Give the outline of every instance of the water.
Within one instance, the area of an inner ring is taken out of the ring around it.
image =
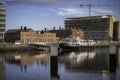
[[[5,54],[0,54],[1,61],[0,66],[1,66],[0,69],[0,80],[50,80],[50,54],[46,53],[28,54],[30,53],[3,53]]]
[[[117,54],[116,56],[117,58],[115,63],[114,62],[114,60],[113,61],[111,65],[110,58],[111,57],[112,57],[113,60],[114,58],[114,55],[110,56],[110,54],[109,54],[111,50],[108,48],[98,48],[85,50],[75,51],[64,51],[58,52],[56,47],[52,47],[50,52],[45,52],[21,53],[11,53],[13,52],[7,53],[0,53],[0,80],[120,80],[120,48],[118,48],[115,50],[113,51]],[[116,63],[116,65],[113,65],[115,64]]]
[[[110,49],[108,48],[97,48],[95,49],[94,49],[86,51],[87,50],[79,51],[71,51],[60,52],[60,54],[58,60],[58,74],[60,78],[59,80],[120,80],[120,70],[119,63],[120,63],[118,60],[116,63],[116,67],[115,65],[113,66],[114,63],[113,62],[111,66],[110,63],[111,65],[110,60],[110,55],[109,53]],[[120,48],[117,48],[116,54],[117,52],[118,59],[119,61]]]

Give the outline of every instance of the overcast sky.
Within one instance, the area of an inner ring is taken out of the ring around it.
[[[118,19],[116,20],[120,20],[120,7],[119,9],[120,1],[118,0],[3,0],[6,1],[6,6],[5,4],[6,10],[6,26],[7,30],[9,29],[20,28],[20,26],[26,26],[35,30],[41,30],[45,28],[47,28],[51,29],[55,26],[57,29],[60,26],[64,27],[64,21],[66,18],[73,17],[77,17],[88,16],[88,6],[83,6],[82,8],[78,5],[83,4],[93,4],[96,6],[92,7],[92,16],[101,15],[107,15],[107,14],[115,16]],[[112,5],[110,6],[97,6],[98,4],[103,5]],[[114,5],[116,6],[111,6]]]

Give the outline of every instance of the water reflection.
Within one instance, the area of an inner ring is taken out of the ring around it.
[[[58,73],[60,77],[60,80],[119,80],[120,78],[116,78],[119,73],[116,73],[116,66],[112,66],[112,69],[114,69],[114,72],[111,73],[111,68],[110,59],[109,48],[95,48],[97,49],[86,51],[88,50],[84,51],[71,51],[69,52],[65,51],[61,52],[58,58],[58,65],[59,63],[58,69]],[[117,54],[118,54],[117,50],[116,53]]]
[[[110,55],[109,52],[109,48],[96,48],[91,50],[73,51],[63,51],[58,54],[60,55],[57,55],[58,51],[52,51],[56,49],[54,48],[52,48],[51,55],[47,52],[41,52],[36,54],[34,53],[10,53],[0,54],[0,80],[120,80],[120,48],[117,48],[116,55]],[[117,61],[115,59],[113,58],[117,58]],[[113,62],[116,61],[116,63]],[[113,65],[116,64],[117,63],[117,65]],[[111,56],[111,60],[110,58]],[[112,64],[111,62],[112,60]]]
[[[0,59],[0,80],[5,80],[5,66],[3,62],[3,58],[1,56]]]
[[[3,72],[0,71],[0,76],[4,73],[5,73],[4,76],[5,74],[5,78],[1,80],[41,80],[39,79],[46,80],[50,80],[50,54],[45,52],[40,53],[36,54],[35,55],[27,53],[10,53],[0,54],[0,56],[3,60],[2,63],[0,59],[0,64],[2,64],[4,68],[4,71],[3,70],[3,68],[1,68],[1,65],[0,66],[0,68]]]
[[[107,62],[107,58],[104,58],[106,57],[104,56],[108,54],[102,53],[101,54],[97,53],[95,50],[93,51],[86,52],[88,51],[80,52],[74,52],[64,53],[65,55],[60,56],[59,61],[61,61],[59,62],[64,61],[65,66],[65,70],[67,71],[74,72],[74,71],[79,72],[79,71],[86,72],[107,72],[108,70],[108,64],[110,63]]]

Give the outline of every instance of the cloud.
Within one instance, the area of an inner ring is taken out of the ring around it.
[[[83,10],[79,8],[61,8],[57,10],[53,10],[53,8],[51,11],[56,13],[57,15],[62,16],[74,16],[74,17],[86,15],[88,14],[84,12],[88,11],[85,9]]]
[[[88,16],[89,14],[88,9],[74,8],[60,8],[56,10],[54,9],[49,10],[55,13],[60,16],[71,17],[75,17]],[[92,11],[92,15],[93,15],[102,14],[100,15],[105,14],[110,14],[114,13],[110,10],[100,9],[95,9],[93,10]]]

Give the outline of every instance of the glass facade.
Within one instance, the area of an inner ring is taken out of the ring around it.
[[[78,28],[84,31],[84,32],[85,39],[92,40],[90,39],[95,40],[109,40],[110,36],[112,38],[113,31],[112,33],[113,29],[113,23],[114,19],[113,16],[105,16],[107,17],[99,16],[94,16],[90,17],[85,17],[73,18],[69,18],[66,20],[65,21],[65,27],[67,28],[71,27],[74,28]]]

